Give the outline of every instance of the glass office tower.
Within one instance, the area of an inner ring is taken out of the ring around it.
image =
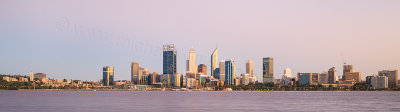
[[[234,80],[236,76],[236,67],[234,61],[231,59],[229,59],[225,61],[225,82],[227,85],[231,85],[235,84]]]
[[[163,74],[173,74],[177,73],[177,54],[174,44],[170,44],[168,45],[164,45],[163,48]]]
[[[268,83],[275,82],[275,80],[273,74],[273,58],[269,57],[265,57],[264,59],[263,57],[263,81],[264,83]]]
[[[114,67],[112,66],[105,66],[107,67],[103,67],[103,85],[106,86],[110,86],[114,85]]]

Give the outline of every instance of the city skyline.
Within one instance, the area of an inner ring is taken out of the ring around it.
[[[146,68],[141,68],[140,66],[140,62],[136,60],[131,62],[131,68],[130,79],[114,79],[117,80],[131,80],[132,82],[136,79],[137,80],[142,80],[137,76],[142,72],[141,70]],[[354,68],[353,65],[349,64],[345,63],[343,63],[343,73],[344,75],[338,76],[335,72],[335,79],[340,78],[343,80],[345,80],[345,74],[350,73],[355,73],[360,74],[358,79],[361,80],[366,81],[363,78],[362,72],[354,72]],[[189,63],[191,58],[192,59],[196,59],[193,57],[196,57],[196,52],[193,48],[193,45],[192,48],[188,51],[189,57],[188,61],[187,59],[186,61],[185,70],[188,70],[188,65],[197,64],[195,62],[190,64]],[[173,52],[171,53],[167,53],[168,55],[171,54],[177,55],[177,52],[174,44],[169,44],[167,45],[163,45],[163,52],[167,51],[168,52]],[[251,60],[247,60],[245,63],[245,71],[240,73],[236,73],[235,77],[240,75],[241,74],[250,74],[247,69],[249,69],[248,66],[251,66],[251,71],[253,71],[253,63],[255,63]],[[207,73],[211,71],[212,73],[211,68],[207,68],[207,64],[203,64],[201,63],[197,65],[195,65],[196,71],[195,73],[200,72],[196,70],[201,70],[200,67],[206,69],[205,72],[207,72],[203,75],[212,76],[211,73]],[[268,62],[266,63],[272,62],[271,65],[274,66],[273,59],[272,57],[264,57],[262,62]],[[381,70],[374,74],[369,74],[365,77],[374,75],[378,75],[382,70],[384,71],[391,70],[399,70],[397,69],[383,69]],[[114,67],[110,65],[104,65],[103,69],[110,67],[112,67],[112,73],[114,76]],[[320,72],[314,71],[316,73],[328,73],[332,68],[335,69],[335,67],[332,67],[325,71]],[[272,67],[272,76],[269,78],[273,78],[273,80],[281,78],[279,77],[275,77],[273,74],[274,68]],[[284,76],[287,69],[289,69],[290,73],[289,74],[293,73],[290,69],[290,68],[285,68],[285,69],[281,71],[285,72],[280,76]],[[176,73],[181,74],[192,73],[194,72],[187,71],[182,73],[177,72],[173,73],[174,74]],[[262,78],[257,78],[258,82],[262,82],[266,79]],[[264,75],[257,76],[257,73],[255,73],[254,77],[264,77],[265,73],[262,74]],[[212,57],[214,56],[215,52],[218,52],[218,49],[215,49],[211,56]],[[176,57],[172,56],[173,57],[175,57],[171,59],[176,60],[180,60]],[[135,69],[140,69],[138,70],[134,70],[134,63],[137,68]],[[174,67],[175,71],[177,70],[176,69],[181,67]],[[234,61],[234,59],[225,59],[228,60]],[[303,73],[301,72],[297,72],[293,74]],[[139,72],[136,74],[134,74],[134,71]],[[103,71],[103,78],[104,78],[104,69]],[[236,66],[235,68],[235,72],[237,70]],[[160,71],[153,71],[156,72],[162,72]],[[219,65],[221,64],[217,63],[215,64]],[[222,61],[220,62],[224,61],[226,60],[220,60]],[[267,67],[263,65],[264,68]],[[265,61],[265,60],[269,60],[270,61]],[[211,60],[212,64],[213,60]],[[100,80],[104,80],[104,79],[100,79]],[[31,71],[29,74],[32,73]],[[219,66],[218,69],[220,69]],[[42,72],[45,73],[47,72]],[[266,81],[269,82],[271,81]]]
[[[254,60],[254,74],[260,81],[262,70],[260,59],[267,56],[274,58],[274,78],[280,78],[285,68],[292,68],[292,75],[301,72],[325,72],[332,67],[336,67],[337,76],[342,76],[343,63],[354,65],[355,71],[361,72],[361,78],[378,73],[376,71],[400,69],[400,55],[397,51],[400,34],[395,29],[399,29],[400,9],[397,5],[400,1],[372,1],[354,2],[332,1],[294,1],[290,2],[280,1],[257,1],[253,3],[236,1],[225,2],[217,1],[203,1],[199,2],[187,1],[190,5],[182,5],[177,1],[163,5],[158,5],[147,1],[115,2],[79,2],[80,5],[73,8],[69,6],[78,2],[52,2],[44,3],[29,1],[11,1],[1,5],[8,10],[0,10],[1,18],[0,32],[2,36],[0,43],[3,47],[0,48],[5,53],[0,60],[0,73],[5,74],[16,74],[27,75],[31,72],[45,72],[49,77],[86,80],[100,80],[102,73],[97,70],[104,66],[115,66],[115,80],[130,80],[131,76],[130,64],[133,60],[140,62],[142,66],[162,74],[162,45],[171,43],[175,44],[178,52],[177,73],[185,73],[185,61],[188,57],[188,48],[193,45],[196,49],[196,63],[208,66],[207,70],[210,74],[210,54],[215,48],[215,44],[218,44],[218,61],[226,59],[234,59],[238,74],[245,73],[245,66],[246,60]],[[94,10],[83,10],[90,4]],[[105,50],[111,53],[104,54]],[[211,7],[206,9],[199,7]],[[240,11],[237,7],[243,7]],[[75,13],[77,9],[81,13]],[[151,14],[145,12],[150,10]],[[101,12],[106,12],[106,16]],[[24,18],[33,18],[28,20]]]

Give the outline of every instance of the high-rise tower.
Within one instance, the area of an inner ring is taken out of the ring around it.
[[[234,82],[236,75],[236,67],[234,61],[231,59],[229,59],[225,61],[225,83],[229,85],[231,85],[235,84],[235,80]]]
[[[214,76],[215,74],[215,70],[217,67],[217,62],[218,64],[217,59],[218,61],[217,57],[218,59],[218,48],[216,48],[212,54],[211,57],[211,76],[216,77]]]
[[[249,77],[253,77],[254,75],[253,74],[254,66],[253,68],[254,64],[252,60],[248,60],[246,63],[246,73],[249,74]]]
[[[195,57],[196,53],[194,49],[192,48],[194,47],[192,47],[189,52],[189,59],[187,63],[187,72],[193,73],[197,73],[197,67],[195,63],[196,59],[195,60],[196,56]]]
[[[174,44],[170,44],[168,45],[164,45],[163,48],[163,74],[175,74],[177,71],[177,52],[175,48]]]
[[[329,69],[328,72],[328,83],[330,84],[334,84],[336,80],[337,76],[336,78],[336,71],[335,67],[333,67]]]
[[[219,62],[219,67],[220,69],[219,74],[219,78],[221,81],[225,81],[225,60],[223,60]]]
[[[139,77],[140,63],[138,62],[132,62],[131,65],[131,82],[135,84],[137,84],[138,80],[140,80],[141,77]]]
[[[105,86],[109,86],[114,85],[114,67],[112,66],[105,66],[107,67],[103,67],[103,85]]]
[[[263,83],[272,83],[270,82],[274,83],[275,81],[273,74],[273,58],[269,57],[265,57],[264,59],[263,57]]]

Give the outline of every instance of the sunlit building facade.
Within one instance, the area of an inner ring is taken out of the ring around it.
[[[246,63],[246,73],[249,74],[249,77],[253,77],[254,75],[253,76],[254,68],[254,62],[252,60],[248,60]]]
[[[215,77],[215,69],[219,67],[217,67],[218,65],[218,49],[217,47],[211,55],[211,68],[210,66],[211,72],[211,76]],[[207,75],[206,73],[205,75]]]
[[[187,60],[187,72],[192,73],[197,73],[196,58],[196,52],[193,47],[192,47],[189,52],[189,60]]]
[[[107,67],[103,67],[103,85],[106,86],[110,86],[114,85],[114,67],[112,66],[105,66]]]

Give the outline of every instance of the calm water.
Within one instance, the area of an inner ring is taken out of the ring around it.
[[[183,92],[141,91],[0,91],[0,112],[23,112],[27,111],[40,112],[69,112],[73,111],[86,112],[158,112],[162,111],[169,112],[221,112],[225,111],[230,112],[273,111],[351,111],[393,111],[400,112],[400,92],[279,92],[281,91],[268,92]]]

